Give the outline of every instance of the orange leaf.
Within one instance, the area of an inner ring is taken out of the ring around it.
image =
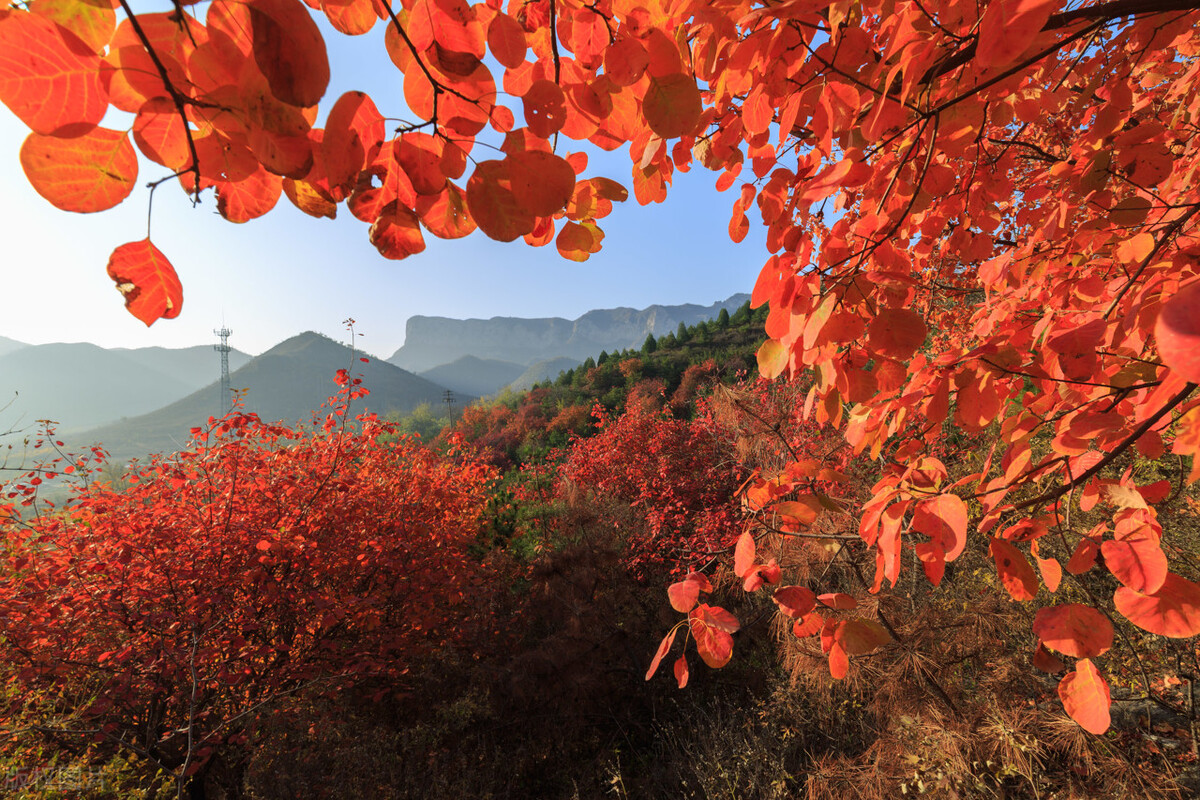
[[[1023,554],[1011,543],[1003,539],[991,538],[989,546],[989,551],[993,558],[1001,581],[1014,600],[1024,601],[1033,599],[1038,589],[1038,580],[1032,568]]]
[[[619,86],[629,86],[641,79],[649,63],[649,55],[640,41],[632,36],[616,40],[606,48],[604,58],[605,71],[609,79]]]
[[[1117,588],[1114,597],[1114,604],[1119,612],[1137,626],[1152,633],[1173,638],[1186,638],[1200,634],[1200,585],[1169,572],[1161,587],[1153,594],[1143,594],[1124,586]]]
[[[688,682],[689,674],[688,664],[685,656],[681,655],[675,662],[673,670],[679,689],[685,688]]]
[[[126,198],[134,188],[138,173],[137,156],[126,133],[103,128],[95,128],[82,136],[66,139],[32,133],[27,137],[20,150],[20,161],[30,183],[39,194],[59,209],[83,213],[101,211],[114,207]]]
[[[316,105],[324,95],[330,79],[330,71],[325,44],[316,23],[300,0],[248,0],[246,4],[249,8],[251,17],[253,54],[255,62],[267,80],[273,95],[285,103],[303,108]]]
[[[775,590],[772,598],[786,616],[798,620],[812,612],[816,604],[816,595],[812,590],[798,586],[785,586]]]
[[[954,561],[962,552],[966,544],[967,521],[967,507],[963,500],[952,494],[941,494],[936,497],[922,501],[915,508],[912,521],[913,530],[929,537],[940,545],[945,554],[945,561]]]
[[[1165,302],[1160,311],[1155,327],[1155,334],[1159,355],[1164,364],[1191,383],[1200,382],[1200,280],[1190,283]]]
[[[740,624],[727,610],[702,604],[689,613],[690,630],[696,642],[698,652],[705,664],[713,668],[719,668],[727,664],[732,655],[733,641],[731,634],[739,630]]]
[[[547,79],[541,79],[534,82],[522,97],[523,111],[528,129],[545,140],[562,129],[567,117],[566,96],[557,84]]]
[[[145,240],[124,244],[115,249],[111,255],[107,267],[108,274],[116,283],[118,291],[124,296],[126,308],[136,317],[149,326],[160,318],[169,319],[178,316],[183,300],[181,283],[173,267],[167,259],[149,240]]]
[[[1110,713],[1111,699],[1109,687],[1090,660],[1082,659],[1076,663],[1075,669],[1061,680],[1058,687],[1058,693],[1068,714],[1082,727],[1091,733],[1099,735],[1107,731],[1111,723]]]
[[[594,223],[569,221],[563,226],[556,239],[556,246],[559,254],[565,258],[578,262],[586,261],[592,254],[600,250],[604,234]]]
[[[790,358],[790,351],[778,341],[773,339],[768,339],[762,343],[756,354],[756,358],[760,374],[764,379],[771,380],[782,374],[787,369]]]
[[[649,681],[657,669],[662,660],[669,651],[679,627],[677,626],[672,628],[666,636],[661,641],[659,646],[645,675],[645,680]]]
[[[1056,4],[1051,0],[992,0],[980,20],[976,54],[976,61],[983,67],[999,67],[1012,63],[1031,46],[1048,19]]]
[[[863,619],[854,619],[844,623],[835,634],[835,640],[839,642],[848,655],[863,655],[869,653],[891,641],[891,637],[887,630],[879,622]]]
[[[553,153],[537,150],[528,150],[509,154],[505,160],[510,178],[513,195],[524,208],[536,216],[550,216],[562,210],[570,200],[575,186],[575,172],[567,161]]]
[[[441,193],[434,195],[420,195],[416,201],[415,209],[424,225],[434,236],[444,239],[455,239],[464,237],[476,229],[476,224],[467,211],[465,195],[457,185],[448,183]]]
[[[670,139],[693,133],[700,119],[702,108],[701,97],[694,78],[685,73],[676,73],[659,77],[652,77],[643,99],[643,111],[647,124],[656,135],[663,139]]]
[[[1077,544],[1076,548],[1066,566],[1066,570],[1073,575],[1078,575],[1088,571],[1095,563],[1100,549],[1095,540],[1085,537]]]
[[[670,603],[675,610],[681,613],[689,613],[698,601],[701,585],[695,581],[686,579],[670,585],[667,590]]]
[[[750,573],[753,568],[756,555],[756,548],[754,539],[749,531],[745,531],[740,537],[735,547],[733,568],[735,576],[743,578]]]
[[[487,45],[498,62],[505,67],[511,69],[518,67],[524,62],[527,48],[526,33],[523,27],[512,17],[504,13],[497,13],[490,22],[487,33]]]
[[[1146,259],[1154,251],[1155,241],[1153,235],[1147,232],[1142,232],[1128,239],[1121,241],[1116,248],[1117,259],[1127,264],[1136,264]]]
[[[868,346],[877,353],[900,360],[906,359],[913,355],[924,342],[927,332],[925,323],[921,316],[915,312],[907,309],[884,308],[880,310],[868,326]]]
[[[818,596],[818,601],[827,607],[839,610],[851,610],[857,607],[857,601],[853,596],[843,593],[826,593]]]
[[[1100,611],[1088,606],[1073,603],[1040,609],[1036,616],[1032,629],[1044,645],[1062,654],[1076,658],[1090,658],[1106,652],[1112,645],[1114,633],[1111,623]]]
[[[805,638],[817,634],[823,627],[825,621],[821,615],[815,612],[812,612],[796,620],[793,625],[792,629],[793,635],[799,638]]]
[[[184,121],[170,99],[157,98],[146,102],[138,112],[133,127],[133,139],[140,151],[152,160],[175,171],[179,171],[190,159]]]
[[[39,0],[30,7],[34,13],[52,20],[80,38],[94,53],[102,53],[111,40],[116,29],[116,16],[111,4],[105,0]]]
[[[1144,594],[1153,594],[1161,588],[1168,572],[1168,562],[1155,533],[1146,526],[1103,543],[1100,548],[1105,564],[1115,577],[1132,590]]]
[[[396,161],[404,171],[416,192],[423,195],[436,195],[443,191],[448,181],[442,166],[442,142],[431,135],[420,132],[410,132],[395,138],[393,146],[393,154]]]
[[[222,217],[234,223],[241,223],[263,216],[275,206],[282,192],[282,179],[260,167],[256,173],[240,181],[234,182],[216,182],[217,208]]]
[[[1032,660],[1033,666],[1042,671],[1050,673],[1058,673],[1066,668],[1065,663],[1055,655],[1049,652],[1043,644],[1039,642]]]
[[[329,114],[320,147],[321,161],[330,194],[335,203],[347,198],[355,186],[357,177],[364,166],[368,153],[383,141],[385,134],[384,120],[369,96],[362,92],[353,91],[343,94],[335,103]]]
[[[108,93],[101,75],[101,59],[79,37],[55,23],[39,15],[13,10],[0,17],[0,100],[35,133],[56,136],[77,136],[96,126],[108,110]]]
[[[418,219],[414,211],[393,200],[384,207],[379,217],[370,228],[369,235],[370,241],[385,258],[399,260],[424,251],[426,245],[418,223]]]
[[[466,196],[468,208],[478,227],[490,238],[502,241],[511,241],[533,231],[536,219],[534,214],[520,204],[512,191],[507,165],[502,161],[490,160],[479,163],[468,182]]]

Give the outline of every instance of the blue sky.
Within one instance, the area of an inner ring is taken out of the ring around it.
[[[21,170],[17,154],[27,129],[0,105],[0,232],[0,264],[4,301],[0,335],[30,343],[90,341],[106,347],[181,346],[213,343],[212,329],[224,323],[234,330],[230,344],[255,354],[302,330],[316,330],[345,341],[344,318],[356,318],[361,348],[386,358],[403,342],[406,318],[419,314],[454,317],[557,316],[573,318],[593,308],[715,302],[739,291],[749,292],[766,255],[761,224],[738,246],[728,241],[727,226],[736,188],[719,195],[713,188],[717,175],[700,168],[677,176],[666,203],[642,208],[632,197],[601,222],[606,234],[602,251],[581,265],[561,259],[552,245],[540,248],[491,241],[478,232],[458,241],[440,241],[427,234],[427,251],[397,263],[381,258],[367,240],[367,227],[341,208],[337,221],[309,219],[284,198],[268,216],[240,226],[218,217],[210,191],[194,209],[181,190],[170,184],[155,192],[152,240],[172,260],[184,283],[185,301],[180,317],[147,327],[129,315],[105,270],[108,254],[119,244],[144,238],[148,192],[140,186],[165,174],[160,166],[143,160],[138,188],[120,207],[90,216],[55,210],[31,189]],[[368,91],[386,117],[405,117],[399,74],[383,53],[381,26],[370,34],[352,39],[325,29],[334,79],[322,107],[350,88]],[[627,151],[602,154],[593,150],[587,175],[606,175],[631,188]],[[129,120],[113,116],[105,125],[126,128]],[[562,140],[560,152],[584,147]]]

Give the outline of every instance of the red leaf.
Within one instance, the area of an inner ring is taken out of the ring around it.
[[[731,634],[739,629],[740,623],[727,611],[721,608],[701,604],[689,614],[690,631],[696,642],[698,652],[705,664],[713,668],[723,667],[732,658],[733,639]]]
[[[511,69],[518,67],[524,62],[527,48],[526,33],[521,24],[506,13],[497,13],[490,22],[487,33],[487,45],[498,62],[505,67]]]
[[[1031,46],[1045,24],[1056,5],[1052,0],[992,0],[980,20],[976,54],[979,65],[983,67],[1000,67],[1012,63]]]
[[[915,312],[907,309],[884,308],[880,310],[868,326],[868,346],[877,353],[900,360],[905,360],[914,354],[925,341],[927,331],[925,323],[921,316]]]
[[[30,183],[39,194],[59,209],[83,213],[106,210],[122,202],[134,188],[138,173],[137,155],[126,133],[105,128],[94,128],[82,136],[67,139],[32,133],[27,137],[20,150],[20,161]]]
[[[996,569],[1003,584],[1015,601],[1024,601],[1033,599],[1038,589],[1038,580],[1027,559],[1014,545],[1003,539],[991,538],[989,546],[989,551],[995,561]]]
[[[700,583],[686,579],[685,580],[671,584],[667,590],[671,606],[680,613],[688,613],[697,603],[700,591]]]
[[[945,561],[954,561],[962,552],[966,544],[967,512],[966,504],[958,496],[951,494],[943,494],[936,497],[922,501],[915,508],[912,521],[913,530],[929,537],[940,545],[945,554]]]
[[[529,130],[542,139],[548,139],[563,128],[567,118],[566,96],[557,84],[547,79],[541,79],[534,82],[523,96],[523,111]]]
[[[37,134],[71,137],[85,133],[101,121],[108,108],[108,93],[101,72],[101,59],[77,36],[42,16],[21,11],[9,11],[0,17],[0,100]]]
[[[490,238],[501,241],[511,241],[533,231],[536,219],[535,215],[520,204],[512,190],[507,165],[502,161],[490,160],[479,163],[468,182],[466,196],[468,209],[480,229]]]
[[[1132,590],[1144,594],[1153,594],[1161,588],[1168,572],[1167,558],[1159,543],[1158,537],[1149,527],[1142,527],[1123,535],[1118,533],[1117,538],[1104,542],[1100,548],[1105,564],[1115,577]]]
[[[887,630],[879,622],[863,619],[855,619],[843,623],[835,634],[835,641],[839,642],[848,655],[863,655],[869,653],[891,641],[891,637]]]
[[[847,594],[841,593],[827,593],[818,596],[818,600],[825,606],[838,610],[851,610],[857,607],[857,600],[853,597]]]
[[[783,613],[790,618],[799,619],[810,613],[815,607],[817,598],[814,592],[808,588],[797,586],[787,586],[776,589],[773,595],[773,599]]]
[[[1114,603],[1119,612],[1137,626],[1152,633],[1173,638],[1186,638],[1200,634],[1200,586],[1173,573],[1168,573],[1162,585],[1156,593],[1143,594],[1124,586],[1117,588],[1114,597]]]
[[[1053,674],[1064,670],[1066,667],[1065,663],[1055,655],[1049,652],[1040,641],[1032,659],[1033,665],[1039,670]]]
[[[379,217],[370,228],[369,235],[370,241],[386,259],[400,260],[425,250],[425,244],[415,212],[393,200],[385,206]]]
[[[509,172],[511,190],[517,202],[526,210],[537,216],[550,216],[562,210],[571,198],[575,185],[575,172],[566,160],[552,153],[538,150],[527,150],[509,154],[505,160]]]
[[[645,676],[645,680],[650,680],[664,657],[670,650],[679,627],[675,625],[662,640],[651,663]]]
[[[656,135],[663,139],[677,138],[692,133],[698,124],[702,110],[701,97],[694,78],[686,73],[677,73],[658,77],[652,77],[643,99],[643,111],[647,124]]]
[[[254,60],[265,77],[273,95],[285,103],[303,108],[316,105],[324,95],[330,79],[330,71],[325,44],[317,26],[301,0],[248,0],[252,24],[252,43]]]
[[[799,638],[804,638],[812,636],[820,632],[824,625],[825,620],[819,613],[813,612],[793,622],[792,633]]]
[[[1164,364],[1190,382],[1200,382],[1200,281],[1192,281],[1164,303],[1160,311],[1155,327],[1155,334],[1159,355]]]
[[[733,569],[736,576],[744,578],[749,574],[753,567],[756,555],[756,548],[754,538],[747,530],[740,536],[735,548]]]
[[[1090,536],[1081,539],[1066,566],[1066,570],[1073,575],[1078,575],[1088,571],[1095,563],[1100,547]]]
[[[1039,609],[1032,628],[1044,645],[1062,654],[1076,658],[1091,658],[1106,652],[1112,645],[1114,633],[1111,623],[1102,613],[1091,607],[1074,603]]]
[[[1111,723],[1110,713],[1111,697],[1108,685],[1089,659],[1082,659],[1076,663],[1075,669],[1061,680],[1058,687],[1058,693],[1068,714],[1085,730],[1098,735],[1107,731]]]
[[[117,288],[125,298],[126,309],[148,326],[160,318],[169,319],[178,316],[183,302],[182,287],[174,268],[167,259],[149,240],[123,244],[115,249],[111,255],[107,267],[108,275],[116,282]]]
[[[689,676],[688,664],[685,656],[681,655],[674,664],[673,672],[678,684],[679,689],[685,688],[688,682]]]

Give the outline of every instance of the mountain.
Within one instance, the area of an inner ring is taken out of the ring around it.
[[[125,354],[84,343],[64,344],[28,345],[0,357],[0,397],[14,401],[5,413],[7,426],[27,424],[37,419],[56,420],[60,432],[85,428],[129,416],[143,414],[185,395],[194,388],[177,378],[142,364]],[[215,372],[215,364],[210,370],[210,375]]]
[[[59,432],[79,430],[152,411],[182,397],[214,380],[219,374],[219,357],[210,347],[117,349],[105,349],[89,343],[61,343],[34,345],[15,344],[19,347],[0,356],[0,402],[14,401],[5,413],[3,424],[22,426],[37,419],[51,419],[57,422]],[[230,363],[243,364],[250,357],[233,350]],[[0,341],[0,350],[11,340]]]
[[[563,357],[537,361],[504,388],[517,392],[523,392],[529,390],[534,384],[557,378],[560,373],[578,366],[582,363],[579,360]]]
[[[30,346],[25,343],[5,337],[0,336],[0,356],[6,355],[9,353],[25,347]]]
[[[383,415],[391,411],[407,412],[423,402],[438,404],[445,388],[381,360],[359,361],[360,354],[320,334],[309,332],[291,338],[249,361],[230,376],[233,389],[243,391],[245,410],[255,412],[266,420],[305,421],[338,389],[333,377],[338,369],[347,369],[361,377],[370,394],[354,406]],[[220,410],[220,390],[218,381],[153,412],[88,431],[73,438],[77,446],[101,443],[109,450],[114,463],[156,452],[171,452],[185,445],[190,428],[201,425]]]
[[[419,373],[421,377],[450,389],[456,393],[477,396],[484,396],[494,394],[520,376],[525,372],[525,365],[493,359],[483,359],[467,355],[449,363]]]
[[[210,345],[199,345],[185,348],[172,348],[152,347],[131,349],[119,348],[112,350],[126,356],[149,368],[172,377],[189,386],[193,391],[207,385],[220,375],[220,356]],[[229,353],[229,365],[231,370],[237,370],[250,360],[252,356],[232,348]]]
[[[688,326],[716,317],[722,308],[732,312],[749,299],[749,295],[739,294],[709,306],[689,304],[673,306],[654,305],[640,310],[621,308],[591,311],[574,320],[559,318],[526,319],[509,317],[457,320],[442,317],[414,316],[407,321],[405,343],[387,361],[414,372],[422,372],[469,355],[484,359],[495,359],[528,365],[544,359],[567,357],[582,360],[606,350],[640,347],[649,333],[659,336],[676,329],[681,322]]]

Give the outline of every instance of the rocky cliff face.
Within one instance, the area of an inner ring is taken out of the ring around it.
[[[542,360],[563,357],[581,360],[598,355],[600,351],[640,347],[649,333],[659,336],[675,330],[681,322],[688,326],[716,317],[722,308],[732,312],[749,299],[748,295],[738,294],[707,307],[693,304],[673,306],[654,305],[642,310],[623,308],[590,311],[574,321],[561,318],[526,319],[509,317],[457,320],[441,317],[414,316],[408,319],[405,344],[387,360],[406,370],[422,372],[468,355],[480,358],[504,360],[528,365]]]

